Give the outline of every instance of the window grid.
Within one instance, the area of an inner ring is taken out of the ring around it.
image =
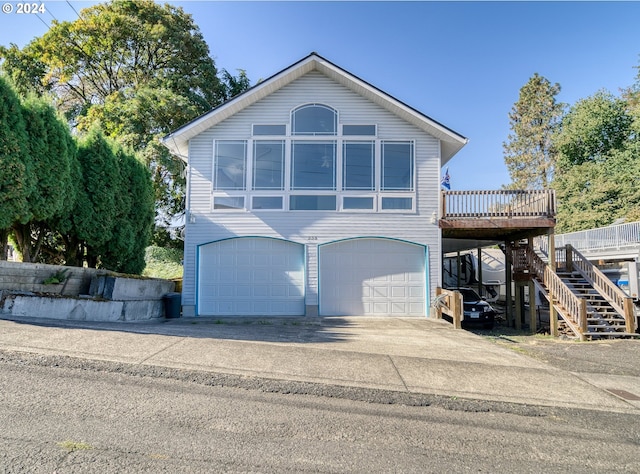
[[[317,206],[324,210],[351,212],[416,212],[415,179],[415,146],[413,140],[384,140],[376,138],[377,125],[338,125],[338,112],[333,108],[320,104],[307,104],[293,110],[291,114],[291,130],[285,125],[252,125],[253,138],[248,140],[215,140],[212,206],[213,210],[227,212],[235,210],[278,211],[294,210],[291,202],[301,203],[302,208]],[[297,119],[305,117],[297,114],[306,109],[312,110],[310,121],[301,131],[296,128]],[[328,126],[321,119],[323,130],[310,131],[308,124],[319,118],[330,119]],[[296,160],[296,152],[301,153],[306,146],[311,160]],[[232,150],[236,152],[227,157],[221,152]],[[314,178],[314,173],[319,173],[319,185]],[[270,135],[270,133],[283,131],[283,135]],[[309,199],[314,196],[319,196],[313,204]],[[328,135],[334,135],[335,139],[327,140]],[[326,153],[320,154],[323,147]]]

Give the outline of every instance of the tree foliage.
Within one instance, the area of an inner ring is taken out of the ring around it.
[[[45,99],[31,96],[21,101],[7,81],[0,76],[0,175],[0,217],[3,252],[0,258],[6,258],[6,243],[10,233],[24,260],[59,264],[99,266],[122,272],[141,273],[145,264],[145,248],[149,243],[154,223],[154,205],[152,184],[148,169],[136,156],[105,136],[98,127],[93,127],[77,145],[67,125]]]
[[[564,105],[556,101],[556,97],[560,90],[560,84],[552,84],[545,78],[535,73],[520,90],[519,97],[509,114],[511,132],[508,136],[507,142],[503,143],[504,159],[511,177],[512,183],[509,187],[516,189],[535,189],[548,188],[552,180],[556,158],[552,139],[561,118]]]
[[[33,185],[33,180],[30,174],[29,156],[27,148],[28,141],[25,123],[20,100],[8,82],[0,75],[0,230],[7,230],[15,221],[27,222],[29,218],[28,201]]]
[[[71,178],[71,163],[75,156],[75,149],[70,138],[70,133],[66,125],[59,119],[55,110],[46,100],[32,96],[23,102],[23,111],[28,139],[25,148],[28,155],[29,171],[33,185],[27,197],[28,221],[16,221],[13,225],[13,233],[25,261],[37,260],[41,244],[46,232],[45,222],[63,211],[66,202],[75,200],[74,185]]]
[[[588,161],[603,161],[611,151],[621,149],[632,136],[632,118],[627,111],[627,104],[625,100],[616,97],[605,91],[600,91],[592,96],[578,101],[561,120],[561,128],[554,140],[559,154],[560,167],[565,167],[581,164]]]
[[[114,152],[117,163],[118,175],[118,189],[129,191],[125,193],[119,192],[116,197],[117,211],[113,222],[112,237],[107,243],[99,248],[98,253],[100,257],[101,266],[122,272],[138,274],[145,269],[145,249],[149,243],[154,222],[154,203],[150,177],[147,168],[138,161],[135,156],[124,151],[122,147],[116,145]]]
[[[640,112],[633,87],[619,98],[602,90],[592,96],[577,102],[562,120],[562,128],[555,138],[560,155],[559,168],[554,184],[558,200],[558,232],[568,232],[609,225],[617,219],[638,220],[640,216]]]
[[[154,207],[152,186],[147,168],[121,146],[105,137],[99,128],[93,127],[79,144],[78,155],[82,180],[73,214],[71,226],[63,237],[69,248],[76,252],[76,259],[84,254],[89,267],[102,267],[121,272],[140,274],[144,268],[145,248],[149,243],[154,222]]]
[[[557,232],[570,232],[609,225],[617,219],[636,220],[640,218],[640,145],[637,141],[619,150],[614,150],[603,161],[588,160],[570,167],[556,176],[555,187],[558,201]]]
[[[56,98],[59,109],[63,111],[73,127],[86,132],[98,124],[107,136],[132,149],[145,159],[153,177],[158,215],[167,220],[183,208],[184,180],[181,176],[182,165],[157,143],[159,138],[249,87],[249,82],[243,70],[236,78],[224,70],[220,78],[208,47],[192,18],[181,9],[167,4],[161,5],[150,0],[118,0],[96,5],[81,11],[79,20],[71,22],[54,22],[48,32],[21,49],[11,45],[0,50],[4,71],[16,82],[19,91],[51,92]]]

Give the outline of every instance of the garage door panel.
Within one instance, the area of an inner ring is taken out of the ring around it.
[[[363,315],[424,316],[426,309],[426,263],[424,246],[384,238],[362,238],[333,243],[321,246],[319,250],[319,277],[320,311],[321,315]]]
[[[231,239],[212,243],[201,247],[199,254],[198,309],[200,315],[304,315],[304,247],[300,244],[274,239],[256,237]]]

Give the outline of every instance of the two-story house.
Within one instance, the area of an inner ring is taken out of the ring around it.
[[[165,137],[164,144],[188,164],[183,293],[182,300],[184,316],[311,315],[426,316],[436,287],[441,283],[441,232],[437,224],[440,196],[440,168],[468,142],[461,135],[314,53]]]

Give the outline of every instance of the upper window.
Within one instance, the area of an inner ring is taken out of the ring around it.
[[[348,136],[376,136],[376,125],[342,125],[343,135]]]
[[[245,190],[246,162],[246,142],[241,140],[217,140],[215,147],[214,178],[214,189],[219,190]]]
[[[253,125],[253,135],[271,135],[269,136],[286,135],[286,125]]]
[[[334,109],[324,105],[318,104],[308,104],[295,109],[292,113],[292,135],[337,135],[337,113]]]
[[[332,190],[336,189],[336,143],[332,141],[294,141],[292,145],[291,168],[291,189],[298,190],[305,189]]]
[[[413,191],[413,172],[414,168],[413,161],[413,142],[394,142],[386,141],[382,143],[382,191]]]
[[[374,142],[371,141],[367,142],[343,142],[343,189],[348,190],[374,190]]]
[[[285,144],[283,140],[275,141],[268,141],[256,140],[254,143],[253,166],[253,189],[265,190],[268,189],[280,190],[284,189],[284,158]]]

